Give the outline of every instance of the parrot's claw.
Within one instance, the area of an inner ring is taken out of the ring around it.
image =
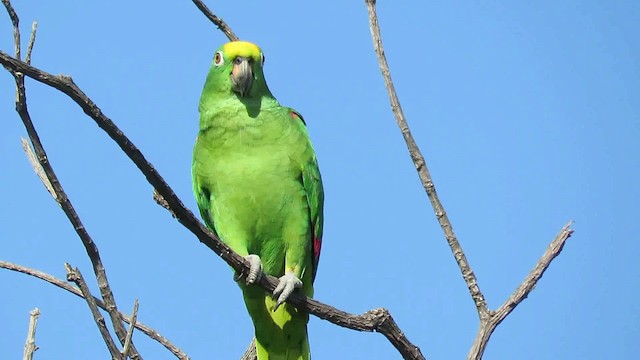
[[[290,295],[296,288],[300,288],[303,284],[301,280],[296,277],[293,272],[286,272],[283,276],[279,278],[279,282],[273,293],[274,297],[277,297],[277,301],[273,311],[276,311],[280,305],[284,303]]]
[[[259,256],[254,254],[251,254],[244,257],[244,259],[248,261],[250,265],[249,272],[246,277],[245,281],[247,285],[253,284],[260,280],[263,272],[262,269],[262,265],[261,260]],[[234,276],[234,280],[237,281],[241,279],[241,274],[236,273]]]

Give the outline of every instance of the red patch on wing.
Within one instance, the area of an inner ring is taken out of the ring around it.
[[[292,119],[300,121],[304,124],[306,125],[305,121],[304,120],[300,114],[295,111],[290,111],[290,115]]]
[[[315,234],[315,224],[311,223],[312,235],[312,242],[313,240],[312,247],[313,255],[312,260],[313,278],[315,281],[315,277],[317,272],[320,254],[321,252],[322,243],[322,239]]]
[[[321,251],[322,241],[321,239],[314,236],[313,241],[313,252],[316,265],[317,264],[320,256]]]

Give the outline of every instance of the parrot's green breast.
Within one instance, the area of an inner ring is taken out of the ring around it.
[[[232,246],[241,236],[247,243],[248,253],[259,254],[265,263],[265,271],[274,276],[282,275],[284,255],[282,236],[291,218],[291,212],[299,212],[309,222],[309,211],[305,190],[301,180],[303,164],[313,160],[313,153],[305,133],[286,108],[277,106],[262,109],[258,117],[251,117],[241,109],[212,112],[213,119],[208,127],[200,131],[196,143],[193,170],[200,186],[212,199],[208,209],[215,231]],[[240,228],[251,230],[251,234],[234,235]],[[269,256],[275,253],[282,256]],[[225,236],[227,232],[234,233]]]

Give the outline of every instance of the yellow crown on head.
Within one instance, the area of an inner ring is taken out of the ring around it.
[[[258,62],[261,61],[261,49],[256,45],[250,42],[242,41],[233,41],[223,45],[223,51],[226,57],[230,58],[234,58],[238,56],[245,57],[249,57],[253,59]]]

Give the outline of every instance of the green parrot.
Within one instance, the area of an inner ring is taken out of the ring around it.
[[[215,53],[199,103],[200,122],[198,135],[194,149],[192,167],[193,189],[201,215],[206,225],[237,253],[247,259],[251,266],[245,282],[238,282],[242,290],[245,304],[254,324],[258,360],[309,360],[310,354],[307,331],[308,314],[284,302],[296,288],[309,297],[313,296],[313,284],[320,254],[323,228],[323,187],[315,154],[302,116],[294,110],[280,105],[268,88],[263,74],[264,56],[260,48],[251,42],[236,41],[223,44]],[[269,294],[254,284],[263,273],[278,277],[279,283],[273,294]]]

